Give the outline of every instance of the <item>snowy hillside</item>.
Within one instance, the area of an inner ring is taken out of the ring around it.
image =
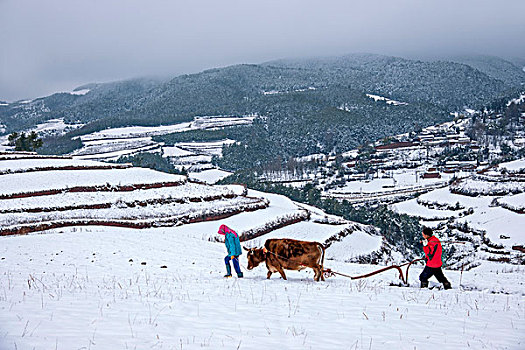
[[[489,262],[468,271],[445,271],[454,288],[450,291],[419,290],[417,277],[423,268],[420,264],[410,268],[409,288],[399,288],[400,280],[394,271],[355,281],[339,276],[315,284],[311,270],[287,271],[287,282],[276,276],[267,281],[265,265],[246,272],[246,255],[240,256],[245,278],[223,279],[225,247],[216,231],[221,223],[236,229],[246,247],[261,247],[266,239],[283,237],[322,242],[327,246],[324,266],[354,276],[377,270],[383,266],[351,263],[357,261],[404,262],[404,257],[387,247],[376,228],[346,221],[306,205],[299,205],[282,196],[249,190],[237,185],[212,186],[190,181],[183,176],[161,173],[148,169],[61,157],[43,157],[25,153],[4,155],[0,163],[0,221],[2,225],[0,251],[0,349],[87,348],[229,349],[280,348],[286,349],[393,348],[520,348],[524,346],[525,316],[522,311],[525,292],[525,270],[519,266]],[[456,212],[448,207],[448,215]]]
[[[203,233],[213,235],[222,221],[192,224],[179,227],[140,230],[100,227],[69,228],[40,235],[2,237],[0,248],[0,349],[69,349],[73,348],[108,349],[128,348],[135,349],[257,349],[264,348],[287,349],[457,349],[461,348],[520,349],[525,345],[524,270],[517,266],[488,265],[466,272],[445,271],[455,289],[448,291],[418,289],[417,277],[422,267],[411,268],[410,288],[389,287],[389,283],[399,283],[395,272],[391,271],[368,279],[354,281],[341,277],[332,277],[325,282],[313,283],[311,271],[287,272],[289,279],[284,281],[277,277],[267,280],[264,266],[245,272],[245,279],[224,279],[224,244],[202,240]],[[330,259],[324,264],[335,270],[356,275],[376,270],[378,266],[350,264]],[[301,232],[301,239],[327,236],[324,228],[298,227],[298,231],[276,232],[288,236]],[[244,254],[240,264],[247,266]]]

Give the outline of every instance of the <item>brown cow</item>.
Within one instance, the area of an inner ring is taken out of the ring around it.
[[[301,270],[308,267],[313,269],[315,273],[314,280],[319,281],[320,279],[324,281],[323,268],[325,248],[321,243],[316,242],[302,241],[291,239],[268,239],[265,243],[264,248],[253,248],[249,249],[244,247],[248,252],[248,271],[258,266],[261,262],[265,261],[268,269],[267,278],[270,279],[271,274],[275,272],[279,272],[283,279],[287,279],[283,269],[294,270]]]

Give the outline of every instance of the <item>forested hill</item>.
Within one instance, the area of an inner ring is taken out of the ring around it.
[[[151,125],[170,124],[192,120],[195,115],[240,115],[253,114],[262,116],[247,133],[257,136],[259,147],[252,136],[251,146],[264,149],[267,158],[278,156],[286,157],[316,152],[344,151],[365,141],[412,130],[446,120],[451,112],[467,107],[476,108],[516,89],[518,80],[496,79],[498,66],[503,70],[513,65],[494,65],[488,74],[465,64],[444,61],[426,62],[369,54],[359,54],[332,58],[273,61],[258,65],[239,65],[208,70],[193,75],[182,75],[166,81],[139,79],[103,84],[91,84],[77,88],[75,93],[59,93],[43,98],[0,105],[0,123],[5,132],[19,131],[48,119],[63,118],[67,122],[81,122],[87,125],[69,134],[68,137],[112,127],[131,125]],[[366,94],[384,97],[397,101],[378,100]],[[502,71],[501,76],[509,75]]]
[[[305,69],[326,77],[328,84],[343,81],[354,88],[410,102],[426,101],[437,105],[449,110],[455,110],[467,107],[476,107],[484,104],[495,97],[499,93],[525,82],[525,72],[511,63],[495,57],[477,56],[464,56],[453,61],[438,61],[428,62],[371,54],[355,54],[340,57],[318,58],[295,60],[279,60],[267,62],[264,66],[273,66]]]
[[[464,64],[472,67],[488,75],[493,78],[500,80],[511,86],[518,86],[525,82],[525,59],[516,59],[509,61],[502,59],[498,57],[478,55],[471,55],[467,56],[460,56],[449,58],[450,61]]]

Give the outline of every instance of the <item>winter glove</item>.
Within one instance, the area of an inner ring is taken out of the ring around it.
[[[428,244],[428,240],[424,239],[420,242],[424,245],[422,246],[427,246]]]
[[[232,260],[236,258],[237,257],[232,255],[231,258]]]

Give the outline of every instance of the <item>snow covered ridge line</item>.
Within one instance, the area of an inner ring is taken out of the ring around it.
[[[310,213],[304,209],[299,212],[284,216],[271,221],[260,227],[258,227],[242,232],[239,236],[240,241],[244,242],[261,236],[278,229],[291,225],[295,224],[302,221],[306,221],[310,219]]]
[[[517,194],[525,192],[525,182],[518,182],[512,181],[499,183],[495,182],[488,182],[471,179],[464,179],[450,186],[450,191],[451,193],[464,195],[472,197],[483,196],[504,196],[510,194]]]
[[[372,204],[379,203],[393,203],[413,198],[415,195],[422,194],[438,189],[449,186],[447,182],[443,182],[441,183],[430,184],[423,186],[418,186],[408,187],[390,191],[372,192],[355,192],[331,191],[327,193],[323,193],[323,197],[344,199],[353,204],[366,203]]]
[[[94,156],[107,157],[107,154],[122,151],[130,151],[134,150],[139,151],[144,151],[157,147],[162,144],[153,141],[149,138],[139,138],[137,139],[128,139],[123,141],[119,141],[105,140],[89,141],[89,144],[85,143],[83,147],[72,152],[70,155],[79,158],[79,156]]]
[[[473,175],[472,179],[490,182],[509,182],[513,181],[518,182],[525,182],[525,174],[511,174],[493,175],[479,174],[474,176]]]
[[[521,160],[517,160],[504,163],[501,163],[495,167],[500,171],[503,171],[503,168],[509,174],[525,174],[525,159],[519,159]]]
[[[424,221],[429,222],[436,221],[441,222],[441,221],[464,217],[470,215],[474,213],[474,209],[470,208],[465,210],[458,211],[452,210],[434,209],[430,209],[423,206],[426,210],[424,211],[418,210],[420,211],[410,212],[404,209],[402,212],[407,215],[412,216]],[[399,203],[399,208],[403,208],[403,206],[411,202],[409,201],[407,202]]]
[[[155,143],[147,146],[135,148],[127,148],[123,150],[112,151],[100,153],[91,153],[75,155],[74,156],[75,159],[84,160],[116,160],[122,156],[131,155],[135,153],[142,152],[150,152],[156,150],[160,150],[163,145],[159,143]]]
[[[417,203],[430,209],[447,210],[453,211],[457,211],[465,209],[465,206],[461,205],[458,200],[454,205],[447,203],[443,203],[435,201],[427,200],[421,198],[417,198]]]
[[[45,222],[17,225],[0,229],[0,236],[20,235],[73,226],[110,226],[127,228],[142,229],[156,227],[171,227],[200,222],[220,220],[245,212],[249,212],[268,208],[269,202],[259,198],[245,197],[248,202],[240,206],[235,204],[228,207],[222,207],[218,209],[207,208],[200,211],[194,211],[190,214],[180,215],[159,218],[141,219],[143,220],[133,219],[67,219]]]
[[[353,196],[361,198],[362,197],[369,197],[390,195],[407,193],[414,192],[422,191],[427,191],[444,187],[448,186],[448,181],[435,182],[437,183],[426,184],[422,186],[415,186],[405,187],[398,189],[384,191],[362,192],[356,192],[337,190],[332,190],[324,195],[328,197],[333,196]]]
[[[110,164],[104,165],[100,165],[89,165],[83,166],[79,165],[63,166],[36,167],[33,168],[17,169],[0,170],[0,175],[33,172],[45,171],[62,170],[91,170],[122,169],[132,168],[132,164]]]
[[[23,192],[8,194],[0,194],[0,199],[9,199],[29,197],[53,195],[69,192],[124,192],[142,189],[149,189],[167,187],[179,186],[184,184],[188,181],[185,178],[184,180],[168,182],[150,183],[142,184],[120,185],[110,185],[112,184],[89,186],[84,186],[66,187],[59,189],[54,189],[30,192]]]
[[[239,196],[235,192],[215,195],[194,197],[168,198],[154,198],[143,200],[109,202],[73,205],[54,207],[40,207],[28,208],[0,209],[0,214],[21,213],[37,213],[61,211],[77,210],[86,209],[84,210],[101,209],[105,209],[117,206],[132,208],[140,206],[141,207],[149,205],[166,204],[170,204],[174,203],[183,204],[190,202],[210,202],[223,199],[231,199]]]
[[[333,244],[336,242],[339,242],[349,235],[357,231],[362,231],[367,233],[372,236],[376,236],[380,234],[374,226],[373,226],[354,223],[341,231],[325,240],[324,244],[325,248],[329,248]]]
[[[25,153],[19,152],[21,153],[5,152],[0,152],[0,161],[6,160],[23,159],[72,159],[72,157],[70,156],[46,155],[37,155],[39,154],[29,152]]]
[[[71,158],[59,159],[54,158],[50,159],[38,159],[16,158],[11,159],[5,159],[0,162],[0,171],[16,171],[21,170],[39,168],[37,169],[57,168],[61,168],[65,166],[69,167],[72,166],[86,167],[87,166],[106,166],[104,167],[113,166],[121,166],[124,164],[116,164],[97,162],[93,161],[75,160]]]
[[[519,214],[525,214],[525,193],[521,193],[513,196],[501,198],[496,199],[497,204],[505,209],[513,211]]]

